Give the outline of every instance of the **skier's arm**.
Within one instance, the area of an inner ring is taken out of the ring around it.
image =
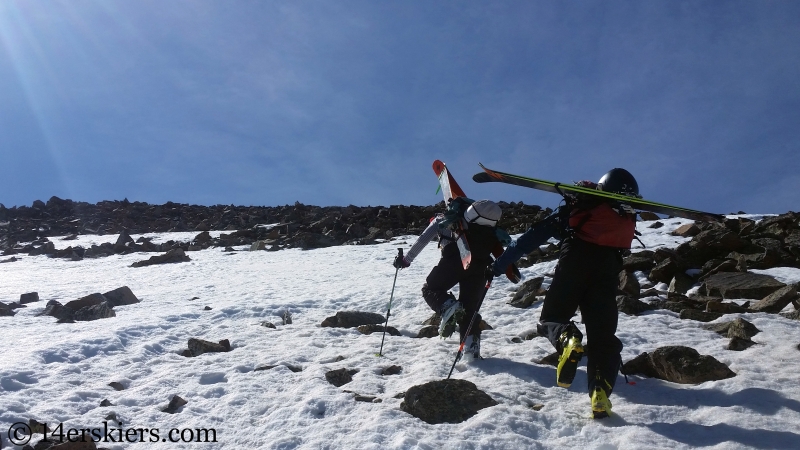
[[[419,237],[409,250],[404,257],[405,262],[409,265],[422,250],[438,233],[438,229],[441,219],[441,215],[437,215]]]
[[[516,240],[511,243],[493,264],[493,271],[495,276],[499,276],[503,274],[508,266],[546,242],[551,238],[558,237],[560,233],[558,226],[556,214],[549,217],[535,224],[531,227]]]

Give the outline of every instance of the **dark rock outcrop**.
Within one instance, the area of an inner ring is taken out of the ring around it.
[[[359,372],[355,369],[347,369],[343,368],[326,372],[325,376],[327,381],[331,384],[337,387],[340,387],[352,381],[352,376]]]
[[[326,318],[321,324],[322,327],[330,327],[345,328],[358,327],[364,325],[382,324],[386,321],[384,316],[376,313],[353,311],[341,311],[336,313],[336,315]]]
[[[182,248],[178,248],[167,251],[165,254],[151,257],[149,259],[133,263],[130,267],[142,267],[151,265],[173,263],[187,262],[192,259],[188,256],[187,256]]]
[[[641,374],[645,376],[683,384],[693,384],[730,378],[736,375],[728,367],[711,356],[701,355],[694,349],[682,346],[670,346],[657,349],[651,353],[644,352],[632,360],[624,364],[621,371],[625,375]]]
[[[761,299],[771,294],[786,285],[776,280],[772,277],[765,275],[751,273],[729,272],[717,273],[707,278],[699,290],[706,295],[711,296],[719,296],[725,299],[738,299],[742,298],[751,299]]]
[[[225,352],[229,352],[231,349],[230,341],[226,339],[222,340],[217,343],[195,338],[190,338],[188,341],[188,350],[183,351],[183,356],[191,357],[195,357],[205,353]]]
[[[424,384],[411,387],[405,394],[400,409],[430,424],[451,423],[460,423],[475,415],[481,409],[499,404],[483,391],[477,389],[476,385],[466,380],[456,379],[433,381]]]
[[[537,296],[543,296],[547,291],[541,287],[545,277],[537,277],[526,281],[519,287],[512,298],[508,303],[510,305],[519,308],[527,308],[537,301]]]

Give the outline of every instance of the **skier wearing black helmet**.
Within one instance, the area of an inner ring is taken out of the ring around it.
[[[560,255],[553,279],[545,298],[537,331],[548,338],[559,354],[557,370],[557,385],[568,388],[574,379],[579,362],[586,352],[588,387],[594,418],[602,418],[610,415],[611,403],[608,399],[612,392],[621,362],[622,343],[615,335],[618,322],[616,299],[618,275],[622,268],[622,250],[629,249],[635,236],[635,212],[629,205],[597,197],[565,194],[564,203],[550,216],[535,224],[508,247],[490,269],[496,274],[501,274],[507,266],[552,238],[560,239]],[[578,186],[640,198],[638,185],[634,177],[625,169],[615,168],[608,172],[596,183],[589,181],[577,182]],[[579,307],[585,328],[588,345],[585,350],[582,344],[583,334],[572,319]]]
[[[414,259],[426,245],[438,235],[441,257],[438,263],[430,272],[422,289],[423,297],[430,308],[441,315],[440,335],[444,338],[449,337],[458,326],[461,339],[465,344],[465,356],[480,359],[480,315],[475,315],[475,321],[469,336],[465,336],[469,324],[476,312],[485,292],[485,273],[492,260],[490,255],[497,242],[508,244],[511,240],[507,233],[496,225],[503,212],[498,204],[489,200],[473,201],[462,196],[451,200],[447,213],[437,214],[405,255],[396,257],[393,267],[400,268],[408,267]],[[458,221],[462,224],[471,253],[471,262],[468,268],[464,269],[458,247],[454,239],[453,227]],[[458,299],[448,290],[459,284],[459,294]]]

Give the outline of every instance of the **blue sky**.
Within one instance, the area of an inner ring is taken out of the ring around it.
[[[78,201],[122,200],[203,204],[274,205],[301,203],[320,205],[433,204],[439,200],[430,162],[443,159],[471,197],[556,206],[558,196],[513,186],[479,185],[470,181],[480,162],[498,170],[563,182],[597,178],[613,167],[625,167],[637,177],[644,198],[714,212],[778,213],[800,209],[800,2],[794,1],[297,1],[115,1],[111,0],[33,1],[0,0],[0,202],[9,207],[57,196]]]

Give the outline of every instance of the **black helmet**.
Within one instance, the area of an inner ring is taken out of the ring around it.
[[[621,168],[614,168],[608,172],[599,180],[597,189],[603,191],[636,197],[640,197],[639,192],[638,184],[632,174],[626,170]]]

